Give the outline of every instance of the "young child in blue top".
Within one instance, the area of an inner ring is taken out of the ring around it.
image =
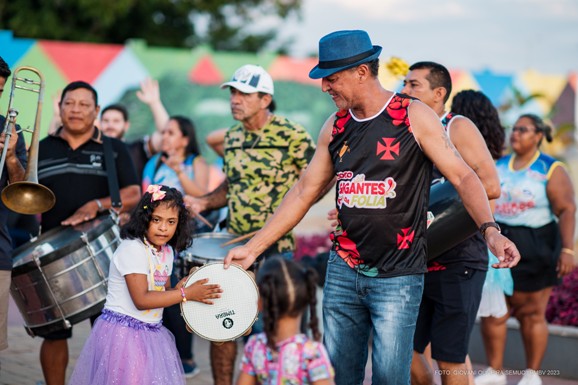
[[[78,360],[70,381],[73,385],[138,384],[185,384],[184,374],[176,348],[173,335],[162,325],[163,308],[183,301],[192,300],[212,305],[212,300],[220,297],[222,291],[218,285],[207,283],[208,279],[200,280],[187,287],[183,287],[184,279],[171,289],[169,279],[173,265],[174,253],[188,247],[191,243],[193,233],[181,193],[174,188],[158,185],[150,185],[130,217],[130,221],[120,230],[122,241],[113,256],[110,265],[107,296],[103,312],[97,320]]]

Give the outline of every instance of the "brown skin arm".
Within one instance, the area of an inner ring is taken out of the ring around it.
[[[494,162],[483,137],[478,129],[471,120],[465,117],[456,117],[452,122],[450,129],[450,137],[451,141],[458,151],[465,162],[476,174],[482,183],[486,192],[488,199],[492,200],[500,197],[500,182],[497,170]]]
[[[227,201],[228,183],[226,178],[216,189],[209,193],[200,197],[195,197],[188,195],[185,196],[184,199],[185,204],[191,213],[193,217],[197,214],[203,211],[211,209],[216,209],[227,206]]]
[[[73,215],[61,222],[62,225],[76,225],[80,223],[94,219],[98,214],[98,206],[95,200],[91,200],[79,208]],[[120,212],[130,212],[140,199],[140,186],[136,185],[131,185],[120,189],[120,194],[122,205]],[[108,209],[111,208],[111,201],[110,197],[105,197],[99,199],[104,209]]]
[[[558,217],[562,243],[562,247],[566,249],[574,250],[575,215],[576,209],[574,189],[570,178],[565,168],[561,166],[557,166],[554,170],[547,184],[546,191],[553,213]],[[562,277],[570,273],[576,267],[574,256],[566,252],[562,251],[560,255],[557,268],[559,277]]]
[[[127,274],[125,277],[130,296],[137,309],[144,310],[158,308],[162,308],[182,302],[182,295],[180,289],[170,289],[170,282],[167,282],[166,291],[149,291],[147,277],[145,274]],[[208,304],[213,304],[212,299],[219,298],[222,291],[219,285],[211,284],[207,284],[208,279],[203,279],[196,282],[184,289],[187,300],[192,300]]]
[[[182,163],[181,161],[175,170],[178,176],[180,182],[184,189],[186,194],[193,196],[200,196],[207,193],[207,189],[209,172],[209,167],[205,160],[202,156],[198,156],[193,160],[194,179],[189,179],[187,175],[179,169]]]
[[[206,136],[205,140],[208,145],[212,148],[215,153],[222,157],[224,156],[224,145],[225,135],[228,129],[227,128],[224,128],[213,131]]]
[[[148,78],[141,82],[141,88],[136,93],[137,98],[149,107],[155,123],[155,130],[149,138],[149,148],[153,154],[159,152],[161,148],[162,137],[161,132],[164,126],[169,121],[169,115],[161,101],[160,94],[160,88],[157,80]]]
[[[24,180],[25,170],[21,163],[16,154],[16,147],[18,139],[18,134],[14,126],[9,123],[7,128],[11,130],[10,140],[6,152],[5,164],[4,164],[7,170],[8,175],[8,179],[11,183],[20,181]],[[0,138],[0,154],[3,153],[4,148],[6,139],[6,133],[1,131]],[[4,129],[4,127],[0,127],[0,131]]]
[[[494,221],[486,193],[480,180],[473,170],[466,164],[446,134],[436,114],[421,102],[413,101],[409,108],[409,116],[414,135],[425,154],[433,161],[441,172],[452,184],[456,189],[468,212],[479,228],[482,223]],[[503,236],[494,228],[489,228],[485,235],[488,246],[494,255],[500,260],[493,267],[514,267],[518,262],[521,256],[512,241]]]
[[[294,186],[288,192],[274,214],[267,222],[265,226],[245,245],[232,249],[228,254],[224,262],[226,268],[233,262],[240,264],[243,268],[247,269],[263,251],[298,224],[310,208],[314,204],[331,181],[334,175],[334,171],[328,147],[331,137],[331,132],[334,119],[332,115],[325,123],[320,133],[316,151],[310,163]]]

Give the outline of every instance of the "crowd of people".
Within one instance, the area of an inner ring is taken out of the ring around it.
[[[237,122],[229,128],[216,130],[206,138],[198,138],[193,120],[183,115],[169,115],[161,101],[158,83],[148,78],[136,94],[152,111],[155,126],[150,136],[129,144],[123,141],[130,124],[126,108],[116,103],[100,110],[96,89],[82,80],[67,84],[55,105],[55,120],[48,136],[39,142],[38,181],[55,193],[56,205],[38,217],[43,231],[90,222],[111,211],[119,219],[121,240],[111,260],[104,309],[90,318],[94,325],[68,382],[72,384],[184,383],[199,372],[193,356],[193,337],[180,313],[180,304],[190,300],[212,305],[222,294],[221,286],[204,278],[186,287],[181,257],[199,235],[218,229],[251,239],[230,251],[223,261],[226,269],[233,262],[254,273],[259,290],[259,319],[245,340],[240,368],[235,368],[237,341],[210,344],[211,372],[215,385],[272,384],[363,385],[370,341],[373,384],[433,384],[435,359],[443,384],[506,385],[503,364],[506,320],[510,315],[519,319],[528,369],[518,385],[541,385],[538,371],[547,345],[546,305],[553,286],[574,269],[575,196],[566,166],[538,149],[544,139],[550,141],[552,128],[536,115],[520,115],[510,134],[511,154],[506,155],[504,130],[496,109],[482,92],[470,90],[456,94],[450,111],[445,109],[453,89],[449,71],[439,63],[424,60],[410,66],[400,93],[384,89],[378,78],[380,46],[374,45],[365,30],[336,31],[319,39],[318,64],[308,73],[311,79],[321,79],[321,90],[333,98],[337,111],[327,118],[316,144],[303,126],[275,113],[275,87],[269,72],[252,63],[240,67],[221,88],[228,91],[232,119]],[[295,241],[291,231],[314,204],[335,186],[335,210],[329,215],[335,221],[323,289],[323,334],[317,318],[316,272],[294,261]],[[478,231],[434,258],[428,258],[427,239],[429,193],[433,183],[442,177],[453,185]],[[40,360],[46,385],[64,385],[72,327],[41,334]],[[0,202],[0,291],[0,350],[7,347],[6,322],[12,247],[7,225],[7,208]],[[23,179],[27,161],[24,138],[15,126],[9,142],[0,136],[0,150],[7,149],[0,187]],[[479,309],[491,309],[480,313],[489,368],[473,379],[467,346]],[[217,183],[199,148],[199,139],[205,140],[223,160],[223,176]],[[493,290],[496,275],[511,271],[512,289]],[[0,95],[12,71],[0,57]]]

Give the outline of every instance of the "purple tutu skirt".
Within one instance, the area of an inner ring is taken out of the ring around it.
[[[78,359],[68,384],[75,385],[149,385],[186,384],[181,361],[177,352],[174,337],[168,330],[160,324],[152,324],[143,322],[129,316],[110,311],[105,309],[101,316],[97,319]]]

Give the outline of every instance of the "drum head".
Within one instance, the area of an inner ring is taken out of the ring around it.
[[[225,270],[222,263],[212,263],[201,267],[191,274],[185,284],[185,288],[202,279],[209,278],[209,284],[219,284],[223,291],[220,298],[214,300],[214,304],[210,305],[195,301],[189,301],[181,303],[181,312],[184,319],[189,328],[202,338],[216,342],[232,341],[246,333],[257,319],[258,309],[258,289],[252,276],[239,266],[233,264]]]
[[[209,232],[207,233],[199,233],[194,236],[192,246],[180,253],[185,259],[198,262],[201,264],[213,262],[222,262],[227,255],[228,251],[247,242],[247,240],[241,241],[224,247],[223,244],[239,236],[225,232]]]

